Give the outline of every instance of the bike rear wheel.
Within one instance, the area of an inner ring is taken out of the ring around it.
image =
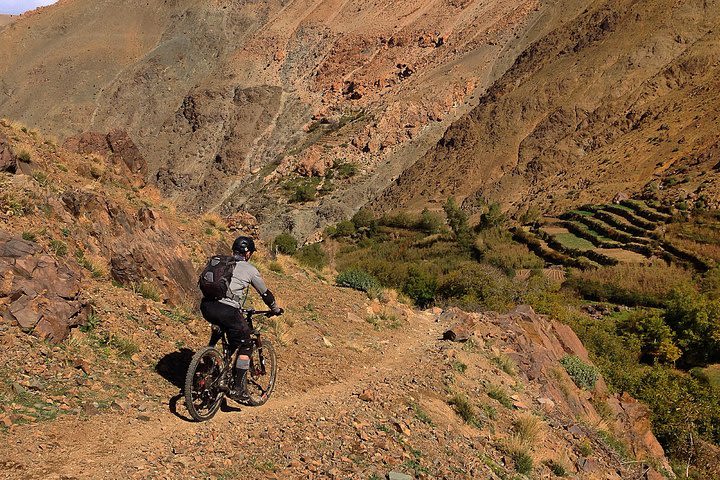
[[[246,403],[252,406],[259,406],[266,403],[274,389],[277,371],[277,361],[275,351],[272,345],[269,341],[263,340],[262,346],[253,348],[249,370],[244,374],[241,380],[241,387],[247,398]]]
[[[221,354],[214,347],[205,347],[194,354],[186,375],[184,392],[186,407],[192,418],[198,421],[208,420],[214,416],[220,407],[224,392],[220,388],[224,363]]]

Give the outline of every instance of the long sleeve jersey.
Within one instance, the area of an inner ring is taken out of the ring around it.
[[[268,289],[257,268],[245,260],[241,260],[236,263],[228,290],[228,298],[221,299],[220,302],[236,308],[242,308],[246,300],[251,285],[265,301]],[[271,304],[267,306],[271,309],[278,308],[273,298]]]

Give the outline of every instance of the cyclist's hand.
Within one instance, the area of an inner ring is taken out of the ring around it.
[[[285,310],[279,307],[277,307],[271,311],[274,316],[279,316],[283,314]]]

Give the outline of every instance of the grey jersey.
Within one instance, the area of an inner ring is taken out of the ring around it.
[[[256,267],[246,261],[240,260],[235,266],[227,294],[229,298],[219,300],[220,302],[236,308],[242,308],[247,298],[250,285],[263,297],[268,289],[265,283]],[[274,304],[269,308],[277,308]]]

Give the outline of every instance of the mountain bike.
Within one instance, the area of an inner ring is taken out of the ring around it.
[[[252,406],[258,406],[266,403],[274,389],[277,371],[277,362],[274,348],[269,341],[261,338],[261,332],[253,327],[252,317],[256,315],[274,316],[272,311],[256,311],[251,309],[241,311],[246,317],[250,328],[252,341],[249,368],[240,379],[235,378],[235,364],[238,353],[229,352],[226,334],[217,326],[213,324],[209,344],[194,354],[186,374],[184,392],[186,407],[192,418],[198,421],[205,421],[210,419],[218,412],[225,395],[237,401]],[[215,347],[220,339],[222,351]],[[231,391],[239,392],[237,396],[230,396]]]

